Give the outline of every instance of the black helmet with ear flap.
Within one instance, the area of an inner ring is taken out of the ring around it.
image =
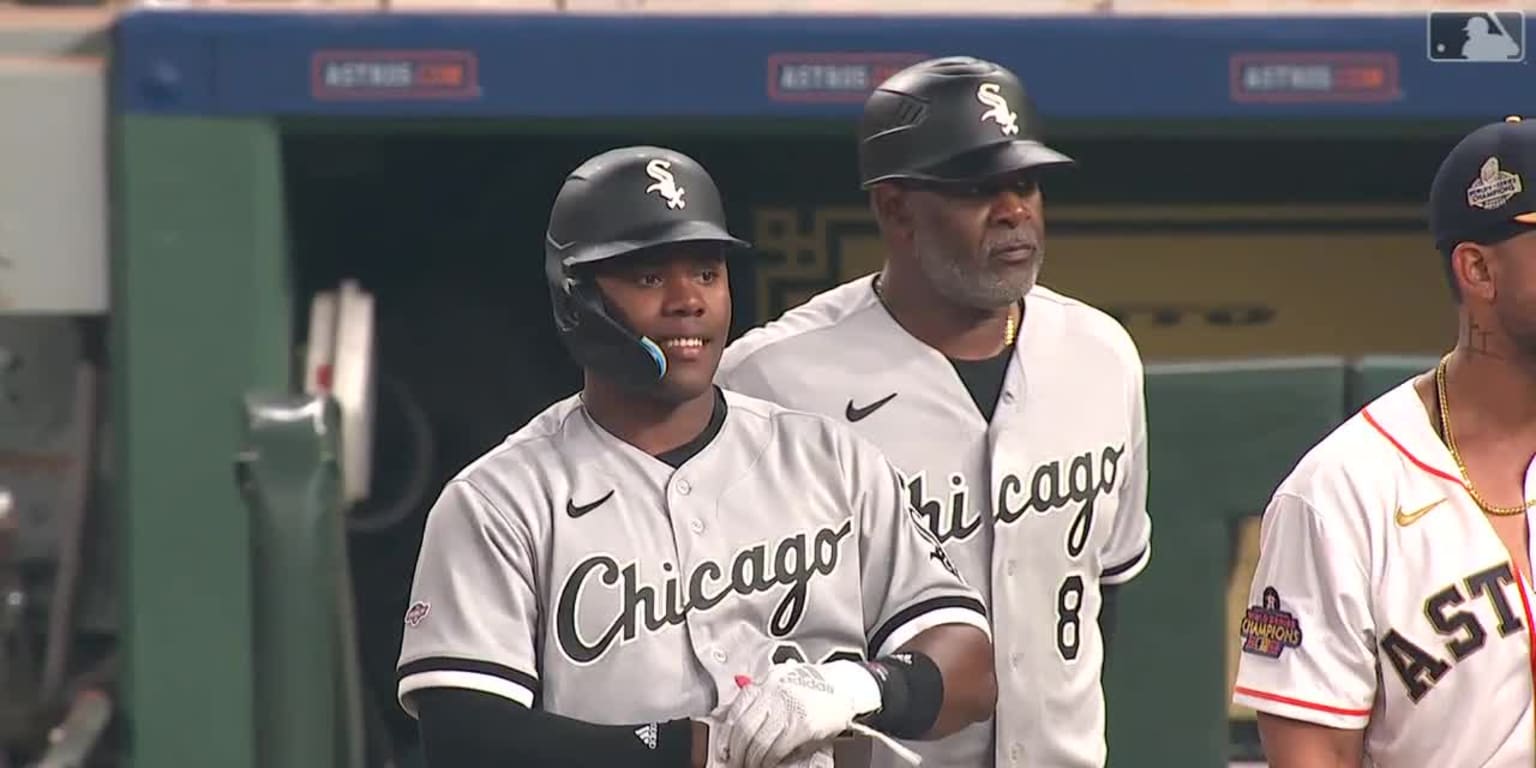
[[[1021,82],[1012,72],[994,63],[969,57],[945,57],[917,63],[888,78],[868,96],[859,126],[858,158],[862,189],[884,181],[901,179],[938,182],[967,182],[1032,168],[1074,165],[1075,160],[1043,144],[1040,120]]]
[[[652,340],[638,336],[609,314],[589,271],[592,264],[664,245],[697,242],[718,243],[731,249],[746,249],[749,245],[728,232],[720,194],[711,176],[696,160],[673,150],[652,146],[631,146],[608,151],[587,160],[567,176],[553,204],[545,242],[545,265],[556,329],[565,347],[579,365],[599,371],[629,386],[642,387],[657,384],[666,372],[666,357]]]

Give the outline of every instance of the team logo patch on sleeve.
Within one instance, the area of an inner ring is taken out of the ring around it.
[[[429,604],[422,601],[418,601],[409,608],[405,615],[405,623],[411,627],[416,627],[425,619],[430,610]]]
[[[1249,607],[1241,623],[1240,632],[1243,639],[1242,651],[1271,658],[1278,658],[1287,647],[1299,647],[1303,637],[1299,622],[1294,615],[1281,609],[1278,591],[1273,587],[1265,586],[1262,597],[1262,605]]]

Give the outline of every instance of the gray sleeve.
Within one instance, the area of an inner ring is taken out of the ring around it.
[[[495,694],[532,708],[539,692],[535,639],[540,615],[533,542],[526,524],[494,507],[487,497],[465,479],[455,479],[447,485],[429,513],[412,586],[397,671],[399,704],[410,714],[416,715],[410,694],[423,688],[454,687]]]
[[[980,628],[991,637],[986,611],[978,593],[963,580],[936,538],[922,524],[907,503],[899,471],[870,443],[850,434],[849,453],[845,461],[855,513],[860,525],[860,559],[863,608],[869,656],[888,656],[925,629],[942,624],[967,624]]]
[[[739,351],[739,347],[735,345],[726,349],[715,376],[715,383],[724,389],[767,400],[776,401],[775,392],[748,355]]]
[[[1124,481],[1120,485],[1117,509],[1114,524],[1100,554],[1100,582],[1110,586],[1129,582],[1145,568],[1150,559],[1152,522],[1147,508],[1148,486],[1148,466],[1145,405],[1142,375],[1139,366],[1133,379],[1130,407],[1132,422],[1132,439],[1127,451]]]

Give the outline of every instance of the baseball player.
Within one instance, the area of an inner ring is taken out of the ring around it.
[[[881,447],[903,474],[907,498],[970,583],[987,597],[993,623],[999,693],[995,722],[977,724],[941,742],[913,746],[937,766],[1100,766],[1106,759],[1101,671],[1109,625],[1108,588],[1131,580],[1149,562],[1150,522],[1145,509],[1146,459],[1142,365],[1130,337],[1108,314],[1035,284],[1044,253],[1040,173],[1073,161],[1041,143],[1024,89],[1014,74],[990,62],[958,57],[921,62],[887,79],[867,100],[859,133],[859,167],[888,255],[883,271],[835,287],[730,345],[718,380],[728,388],[842,420]]]
[[[995,695],[988,624],[982,604],[906,508],[899,477],[877,448],[832,420],[720,390],[712,382],[731,319],[726,252],[745,244],[728,233],[716,184],[694,160],[667,148],[629,147],[597,155],[569,174],[554,203],[546,240],[546,267],[558,333],[586,374],[582,392],[554,404],[449,481],[427,519],[398,666],[400,703],[419,720],[427,762],[437,766],[617,766],[636,767],[830,765],[832,738],[850,729],[908,737],[938,737],[990,715]]]
[[[1431,228],[1458,304],[1459,332],[1456,344],[1435,369],[1406,380],[1353,415],[1306,454],[1276,490],[1263,517],[1260,554],[1241,631],[1241,652],[1233,700],[1254,709],[1270,767],[1445,766],[1528,768],[1536,761],[1536,724],[1533,720],[1532,581],[1528,518],[1536,500],[1536,337],[1536,227],[1536,125],[1513,118],[1471,131],[1444,159],[1430,187]]]

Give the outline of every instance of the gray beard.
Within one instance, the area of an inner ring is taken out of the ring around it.
[[[1029,269],[999,273],[984,266],[978,266],[945,257],[938,249],[921,247],[916,248],[916,259],[921,270],[938,293],[956,304],[979,309],[997,309],[1018,301],[1034,287],[1044,256],[1044,250],[1042,245]]]

